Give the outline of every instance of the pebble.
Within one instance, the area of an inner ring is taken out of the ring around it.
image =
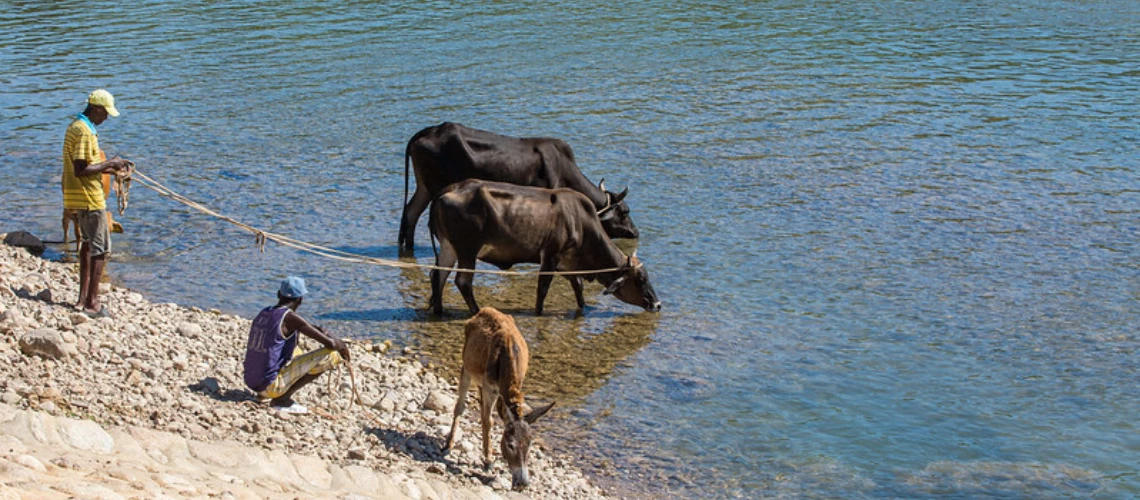
[[[456,391],[455,382],[442,379],[414,358],[403,358],[390,341],[350,343],[361,399],[374,404],[348,405],[352,387],[339,380],[330,395],[324,378],[298,392],[294,399],[311,409],[309,415],[295,415],[271,410],[243,386],[241,361],[250,319],[171,304],[151,304],[141,294],[106,285],[100,297],[116,317],[93,320],[65,305],[78,295],[73,268],[42,260],[0,243],[0,375],[0,401],[20,409],[34,408],[94,420],[107,427],[137,426],[174,433],[188,439],[244,443],[252,447],[325,458],[341,466],[362,465],[391,476],[395,484],[415,486],[411,478],[431,478],[455,488],[490,487],[499,492],[510,491],[510,474],[496,452],[499,465],[492,473],[483,472],[477,411],[468,410],[460,422],[461,433],[453,453],[444,459],[439,448],[449,429]],[[601,490],[589,484],[580,471],[548,451],[531,455],[532,482],[525,494],[535,498],[604,499]],[[61,357],[55,359],[24,355],[16,345],[16,340],[43,328],[56,333]],[[61,304],[17,297],[7,276],[25,276],[42,275],[27,295],[49,288]],[[172,497],[202,494],[185,477],[155,477]],[[66,469],[78,468],[68,457],[56,457],[49,464]],[[235,492],[210,494],[222,498],[233,498]],[[498,439],[502,425],[496,424],[494,439]],[[396,473],[404,474],[404,482],[395,480]]]

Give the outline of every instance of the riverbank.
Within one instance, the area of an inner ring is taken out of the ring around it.
[[[0,497],[154,498],[161,495],[221,498],[260,498],[286,494],[306,497],[447,498],[603,498],[602,491],[588,482],[579,470],[539,441],[532,447],[530,487],[521,494],[510,491],[509,473],[500,458],[490,472],[481,467],[477,404],[470,404],[462,422],[463,435],[450,455],[440,453],[456,396],[456,384],[435,374],[418,361],[388,352],[389,343],[360,341],[351,344],[359,402],[351,405],[352,383],[346,370],[326,376],[301,391],[296,398],[311,409],[310,415],[293,415],[272,411],[243,386],[240,366],[250,319],[167,303],[151,303],[139,293],[105,284],[101,298],[114,317],[92,319],[70,307],[78,295],[75,266],[44,260],[18,248],[0,244],[0,485]],[[84,494],[67,485],[90,485]]]

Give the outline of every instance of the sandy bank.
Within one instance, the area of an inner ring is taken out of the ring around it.
[[[511,498],[509,475],[500,459],[493,471],[482,471],[475,395],[462,422],[463,438],[447,457],[438,451],[450,423],[456,388],[417,361],[391,356],[383,343],[358,342],[351,345],[361,403],[349,406],[351,389],[347,371],[324,378],[300,392],[297,399],[314,411],[308,415],[283,415],[254,400],[241,381],[241,361],[250,319],[171,304],[156,304],[129,290],[109,286],[101,297],[114,318],[91,319],[70,308],[78,293],[74,266],[39,259],[20,249],[0,244],[0,428],[0,498],[157,498],[163,496],[218,498],[313,497],[440,498]],[[531,451],[531,487],[522,495],[536,498],[602,498],[602,494],[579,471],[540,442]],[[75,484],[91,490],[72,491]]]

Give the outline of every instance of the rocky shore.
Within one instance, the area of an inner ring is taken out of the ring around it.
[[[463,436],[449,455],[440,453],[456,396],[455,382],[439,377],[416,360],[389,353],[389,342],[359,341],[351,343],[358,401],[352,401],[352,380],[347,370],[327,375],[297,395],[311,413],[295,416],[271,410],[243,386],[240,370],[250,319],[166,303],[151,303],[139,293],[105,284],[101,298],[114,317],[93,319],[71,308],[78,294],[76,266],[43,260],[18,247],[0,246],[0,498],[295,498],[602,498],[604,494],[564,458],[550,452],[539,440],[531,449],[531,487],[520,493],[510,491],[509,473],[500,459],[489,472],[482,469],[475,394],[462,421]]]

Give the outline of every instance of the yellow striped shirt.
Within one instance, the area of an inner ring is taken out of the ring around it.
[[[85,160],[89,164],[98,163],[105,158],[98,144],[98,138],[82,120],[76,119],[67,128],[63,148],[63,169],[62,180],[64,208],[69,209],[94,210],[105,209],[105,196],[103,190],[101,175],[92,175],[80,177],[75,177],[74,160]]]

